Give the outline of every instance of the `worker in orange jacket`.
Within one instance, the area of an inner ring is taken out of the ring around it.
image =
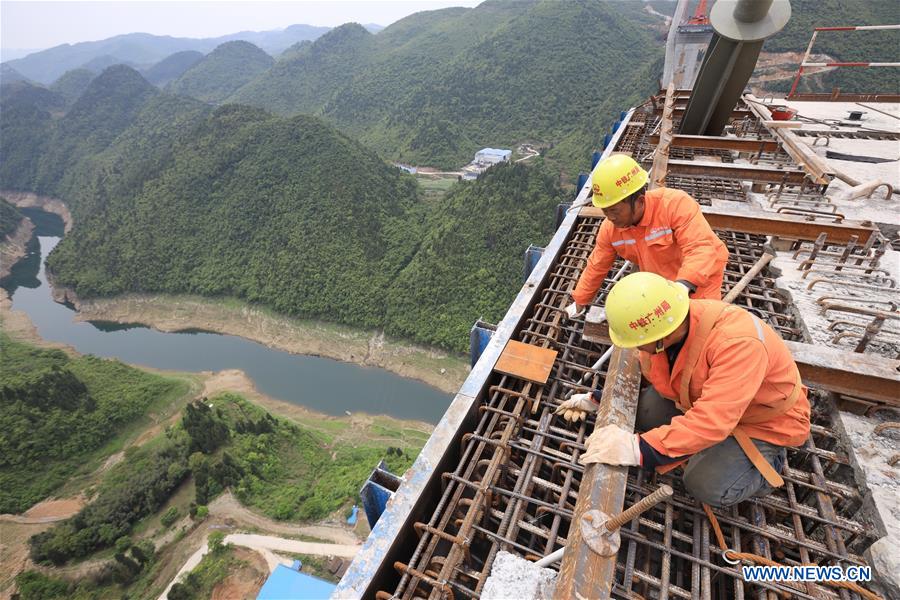
[[[571,318],[581,315],[595,297],[617,255],[637,264],[640,270],[655,273],[685,286],[694,298],[721,300],[721,288],[724,270],[728,259],[728,250],[711,229],[701,212],[698,203],[685,192],[667,187],[647,191],[648,174],[629,155],[613,154],[599,163],[592,177],[593,204],[602,209],[606,218],[600,227],[592,253],[572,295],[573,303],[565,310]]]
[[[664,471],[685,463],[684,482],[687,490],[706,504],[726,507],[784,484],[779,474],[786,458],[784,447],[804,444],[810,433],[810,405],[796,364],[780,336],[766,324],[744,309],[716,300],[690,300],[682,287],[652,273],[635,273],[624,278],[611,289],[605,308],[612,342],[619,347],[638,348],[642,371],[650,386],[640,394],[635,427],[644,432],[639,436],[611,424],[599,428],[587,439],[583,464],[639,465]],[[571,400],[562,403],[558,413],[576,408]]]

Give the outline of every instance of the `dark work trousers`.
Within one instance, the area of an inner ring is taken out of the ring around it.
[[[730,506],[754,496],[760,496],[771,492],[772,488],[747,457],[733,436],[729,436],[725,440],[690,457],[684,468],[684,483],[687,491],[702,502],[717,507]],[[648,386],[640,393],[636,415],[636,430],[643,432],[670,423],[674,417],[682,414],[673,401],[663,398],[652,386]],[[785,448],[759,440],[753,440],[760,452],[779,474],[786,458]]]

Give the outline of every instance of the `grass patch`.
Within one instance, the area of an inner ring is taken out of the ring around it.
[[[237,498],[244,504],[258,509],[269,517],[281,520],[304,521],[322,519],[340,508],[358,501],[358,491],[374,467],[384,458],[392,470],[402,472],[410,466],[427,438],[428,433],[388,426],[389,420],[380,421],[358,437],[348,440],[279,418],[266,417],[266,412],[236,394],[226,393],[215,397],[214,404],[231,430],[229,441],[222,450],[239,469],[240,475],[231,486]],[[264,422],[271,431],[254,432],[261,428],[250,425]]]
[[[188,380],[163,377],[136,369],[115,360],[107,360],[88,355],[72,358],[59,350],[44,350],[12,339],[0,332],[0,438],[0,512],[19,513],[50,495],[75,475],[86,475],[97,469],[107,457],[118,451],[151,421],[145,415],[177,410],[177,401],[185,397],[192,388]]]

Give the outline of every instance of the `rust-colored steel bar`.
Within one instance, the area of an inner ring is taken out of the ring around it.
[[[567,544],[554,597],[558,599],[566,599],[579,597],[601,599],[610,597],[615,571],[616,557],[602,557],[592,551],[583,540],[580,527],[571,527],[567,539]],[[596,423],[600,425],[614,424],[628,431],[633,429],[640,383],[640,370],[636,351],[617,348],[614,352],[609,365],[600,408],[596,417]],[[599,509],[608,514],[615,514],[621,511],[625,500],[625,488],[628,472],[628,468],[595,464],[586,467],[580,486],[572,523],[580,523],[582,517],[588,510]]]
[[[835,392],[900,406],[900,361],[871,354],[860,354],[834,348],[788,341],[787,344],[798,366],[803,380],[806,385]]]
[[[798,139],[789,129],[779,128],[772,128],[771,133],[783,143],[783,148],[809,175],[811,179],[817,183],[827,185],[835,175],[834,171],[825,160],[814,153],[810,147]],[[772,119],[771,111],[756,98],[752,95],[747,95],[745,99],[752,113],[761,121],[768,121]]]
[[[651,508],[659,503],[672,497],[674,493],[673,489],[667,485],[663,485],[651,494],[647,496],[621,513],[610,518],[604,525],[607,531],[611,532],[616,530],[626,523],[631,521]]]
[[[773,140],[725,137],[675,134],[672,139],[671,146],[677,148],[697,148],[729,150],[746,153],[771,152],[777,152],[781,149],[777,141]],[[647,141],[652,145],[659,144],[659,135],[649,135]]]
[[[738,282],[728,293],[722,300],[727,303],[732,303],[747,286],[771,261],[776,256],[767,252],[763,254],[757,262]]]
[[[743,165],[705,162],[699,162],[683,160],[669,160],[668,171],[673,174],[694,175],[761,182],[796,184],[802,184],[808,175],[803,170],[775,168],[762,166]]]
[[[869,238],[877,232],[877,228],[870,223],[846,221],[839,223],[811,222],[800,216],[780,214],[776,216],[769,216],[742,210],[733,210],[705,206],[700,209],[712,228],[716,230],[726,230],[765,235],[771,235],[787,239],[814,240],[822,233],[826,233],[828,242],[834,244],[845,244],[855,235],[863,243],[868,242]]]

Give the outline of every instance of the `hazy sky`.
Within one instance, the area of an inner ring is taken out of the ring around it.
[[[0,42],[3,48],[43,49],[65,43],[98,40],[124,33],[141,32],[179,37],[214,37],[243,30],[263,30],[280,29],[292,24],[306,24],[322,26],[335,26],[352,21],[364,24],[373,23],[385,26],[409,14],[453,6],[474,7],[483,0],[356,0],[261,2],[231,1],[156,1],[56,2],[0,0]]]

